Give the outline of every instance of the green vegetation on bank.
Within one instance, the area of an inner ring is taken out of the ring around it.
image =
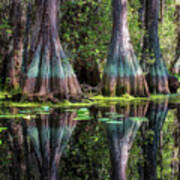
[[[89,107],[93,105],[102,106],[108,106],[116,104],[122,105],[122,106],[127,104],[130,103],[134,103],[139,104],[144,102],[145,101],[163,101],[166,99],[167,99],[171,102],[176,103],[180,102],[180,94],[159,95],[152,95],[149,97],[134,97],[127,94],[124,95],[120,97],[105,97],[101,95],[89,97],[90,98],[79,100],[81,101],[70,101],[66,100],[55,103],[49,101],[45,102],[36,102],[22,101],[17,102],[12,100],[11,97],[11,95],[6,92],[1,92],[0,95],[1,99],[0,101],[0,105],[2,105],[8,107],[18,107],[23,108],[40,107],[44,112],[50,107],[55,108],[59,108],[59,107],[63,108],[74,107]]]

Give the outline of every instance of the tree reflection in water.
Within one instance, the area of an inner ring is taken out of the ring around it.
[[[66,147],[69,140],[76,125],[76,121],[72,120],[76,117],[76,112],[68,112],[54,111],[49,114],[44,114],[38,115],[38,118],[30,120],[22,120],[21,123],[15,124],[13,120],[8,122],[9,133],[11,148],[13,155],[13,163],[10,169],[10,174],[12,175],[12,179],[19,180],[24,179],[35,179],[37,178],[43,180],[53,180],[58,179],[58,169],[60,161],[61,156]]]
[[[109,143],[110,149],[111,158],[112,166],[112,179],[115,180],[125,180],[126,178],[126,169],[128,160],[129,152],[132,146],[134,138],[135,138],[136,134],[144,119],[147,110],[148,104],[148,103],[143,104],[145,105],[135,105],[137,104],[129,105],[124,107],[114,107],[116,106],[111,107],[110,112],[116,112],[121,115],[117,118],[113,118],[116,120],[116,123],[107,123],[106,125]]]
[[[168,101],[165,101],[161,103],[152,102],[150,103],[148,111],[146,116],[150,120],[142,126],[141,131],[142,140],[143,144],[141,146],[144,159],[143,162],[139,163],[139,167],[140,179],[143,180],[156,180],[157,178],[157,154],[159,146],[160,137],[160,133],[165,120],[168,112]]]

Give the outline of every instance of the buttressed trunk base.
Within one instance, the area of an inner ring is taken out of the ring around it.
[[[128,29],[127,20],[127,0],[113,0],[113,16],[114,20],[112,37],[111,44],[107,61],[105,68],[103,80],[103,94],[109,96],[113,96],[117,95],[118,96],[122,95],[126,93],[136,96],[148,96],[149,93],[146,81],[138,61],[136,57],[131,43],[130,42],[130,37]]]
[[[38,38],[33,52],[31,57],[31,62],[28,67],[27,76],[24,84],[23,93],[32,96],[53,97],[55,96],[59,98],[64,98],[75,97],[81,94],[81,92],[79,84],[71,66],[68,59],[63,50],[61,46],[56,23],[57,21],[57,8],[58,0],[48,0],[46,1],[42,1],[38,4],[39,8],[39,16],[36,18],[41,18],[41,25],[40,29],[38,33]]]
[[[158,27],[159,9],[160,9],[159,5],[159,0],[147,0],[145,4],[145,15],[144,22],[145,26],[146,34],[144,37],[143,52],[143,57],[142,61],[145,65],[145,66],[148,71],[147,80],[149,87],[150,92],[155,93],[161,93],[165,94],[170,93],[168,81],[169,74],[165,64],[161,53],[159,40],[158,31]],[[148,65],[147,60],[151,60],[152,62]]]

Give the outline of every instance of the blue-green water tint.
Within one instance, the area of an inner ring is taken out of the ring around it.
[[[45,106],[37,108],[21,108],[1,107],[0,112],[1,117],[0,121],[0,125],[3,129],[0,133],[0,151],[1,155],[0,164],[0,180],[13,179],[22,180],[27,179],[70,180],[96,180],[123,179],[131,180],[140,179],[144,180],[167,179],[179,179],[180,175],[179,165],[180,149],[180,102],[172,103],[168,103],[168,99],[160,102],[148,102],[141,104],[134,103],[123,105],[113,104],[108,107],[98,107],[98,106],[75,108],[58,108],[56,109]]]

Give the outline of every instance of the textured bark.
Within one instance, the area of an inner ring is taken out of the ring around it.
[[[106,128],[107,126],[107,131],[110,149],[111,158],[112,166],[112,179],[115,180],[126,180],[126,171],[128,160],[129,153],[133,143],[133,141],[140,126],[142,121],[133,120],[133,118],[137,118],[139,117],[143,118],[146,114],[148,105],[148,103],[144,105],[128,105],[128,106],[124,108],[112,106],[110,110],[111,113],[117,112],[119,114],[124,115],[124,117],[114,118],[113,120],[119,121],[123,123],[121,124],[115,124],[107,123]],[[106,112],[108,112],[107,109]]]
[[[64,98],[75,97],[81,94],[81,91],[76,77],[70,64],[68,59],[63,50],[61,46],[59,37],[56,22],[57,24],[57,8],[58,0],[49,0],[45,1],[41,0],[37,2],[38,10],[37,25],[40,21],[40,28],[38,28],[37,36],[36,41],[33,45],[30,57],[30,63],[28,66],[27,75],[24,83],[23,92],[26,95],[34,97],[34,96],[51,97],[57,96],[59,98]]]
[[[155,93],[163,93],[165,94],[170,93],[168,82],[168,75],[169,77],[168,71],[165,64],[164,63],[160,48],[158,33],[158,20],[159,16],[160,0],[146,0],[145,13],[145,19],[144,17],[145,23],[144,21],[146,33],[144,37],[143,54],[142,59],[143,69],[148,72],[147,79],[148,84],[149,86],[150,92]],[[153,61],[149,64],[148,62],[149,60]]]
[[[175,74],[176,74],[180,75],[180,5],[176,5],[176,22],[175,22],[177,26],[176,30],[177,34],[177,40],[176,53],[174,61],[172,65],[171,71]]]
[[[30,39],[30,32],[32,20],[32,5],[30,1],[27,6],[26,13],[26,23],[25,27],[24,40],[24,49],[23,54],[22,69],[21,67],[22,73],[22,77],[24,77],[26,72],[27,72],[28,56],[29,52],[28,49],[29,49],[28,47],[30,43],[29,41]],[[21,79],[21,85],[23,81]]]
[[[108,57],[104,72],[103,83],[103,95],[114,96],[116,95],[119,96],[126,93],[137,96],[145,96],[149,95],[147,84],[140,66],[138,61],[135,55],[132,45],[130,41],[130,37],[127,24],[127,0],[113,0],[113,16],[114,20],[113,23],[113,27],[112,38]]]
[[[164,15],[165,4],[165,0],[160,0],[160,21],[162,24]]]
[[[13,44],[12,56],[11,58],[9,68],[10,86],[16,88],[18,88],[20,85],[20,75],[22,62],[23,52],[23,44],[24,20],[23,9],[21,0],[13,0],[11,16],[10,18],[12,18],[12,24],[14,28],[13,31],[13,38],[12,36]]]

